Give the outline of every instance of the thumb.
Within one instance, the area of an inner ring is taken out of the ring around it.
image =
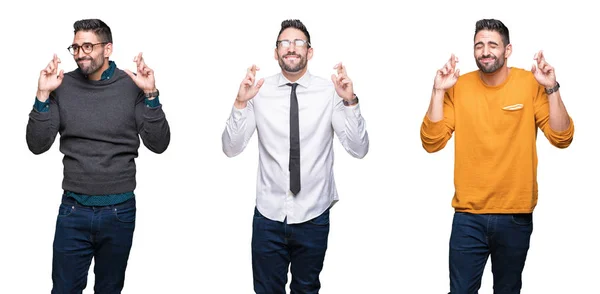
[[[57,75],[57,79],[61,80],[62,81],[64,77],[64,70],[61,69],[58,76]]]
[[[334,74],[332,74],[331,77],[332,81],[334,85],[337,85],[336,79],[336,75]]]
[[[128,69],[125,69],[126,74],[133,80],[135,80],[136,76],[135,74]]]
[[[534,64],[532,64],[531,72],[534,73],[536,72],[536,65]]]
[[[455,73],[454,74],[455,77],[458,78],[460,74],[460,69],[456,69]]]
[[[256,90],[260,89],[264,82],[264,78],[261,78],[256,84],[255,86]]]

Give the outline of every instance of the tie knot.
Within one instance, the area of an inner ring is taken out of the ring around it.
[[[298,84],[299,83],[287,83],[288,86],[291,86],[293,90],[295,90]]]

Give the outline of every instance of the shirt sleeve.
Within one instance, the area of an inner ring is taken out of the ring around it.
[[[29,150],[35,154],[40,154],[50,149],[57,135],[60,123],[60,119],[58,106],[56,100],[53,96],[55,94],[51,94],[51,96],[44,102],[39,101],[36,97],[33,108],[29,114],[29,118],[26,130],[26,139]]]
[[[143,97],[143,92],[140,92],[136,106],[136,122],[140,136],[144,145],[153,152],[160,154],[166,150],[170,142],[170,127],[162,107],[157,96],[154,100],[149,100]]]
[[[453,88],[446,91],[444,98],[444,103],[443,107],[444,117],[442,120],[433,123],[426,114],[421,125],[420,134],[423,148],[430,153],[436,152],[444,148],[454,132],[454,127],[455,121],[454,117]]]
[[[44,102],[39,101],[36,96],[34,104],[34,109],[38,111],[39,112],[45,112],[49,111],[50,103],[50,99],[48,99]]]
[[[161,105],[159,101],[159,97],[158,96],[151,100],[147,98],[145,98],[145,102],[146,106],[151,108],[155,108]]]
[[[333,128],[341,143],[345,150],[352,156],[356,158],[363,158],[368,153],[369,147],[369,137],[366,128],[366,122],[361,113],[360,106],[360,102],[351,106],[345,106],[343,103],[343,99],[335,93],[334,96],[334,102],[332,122]]]
[[[229,118],[227,119],[225,128],[222,134],[222,148],[224,153],[229,157],[233,157],[241,153],[245,149],[256,128],[256,124],[253,104],[253,100],[249,100],[246,107],[243,109],[238,109],[233,105]]]
[[[551,144],[559,148],[566,148],[571,144],[574,134],[574,124],[571,117],[569,117],[569,126],[566,130],[560,131],[556,131],[551,128],[549,122],[550,115],[549,114],[549,106],[548,97],[543,86],[539,85],[537,88],[537,94],[535,97],[534,102],[535,120],[536,124],[542,131]]]

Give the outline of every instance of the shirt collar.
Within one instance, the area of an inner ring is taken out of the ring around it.
[[[308,70],[307,70],[305,74],[299,79],[294,83],[296,83],[305,88],[307,88],[310,84],[311,78],[312,76]],[[278,84],[277,84],[279,87],[287,85],[288,83],[292,83],[280,72],[279,75]]]
[[[116,65],[114,61],[109,61],[109,68],[107,69],[102,73],[100,81],[111,79],[114,74],[116,67]]]

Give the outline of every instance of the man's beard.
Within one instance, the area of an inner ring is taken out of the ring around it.
[[[87,76],[99,70],[104,64],[104,57],[102,53],[101,57],[100,55],[97,61],[90,56],[86,56],[76,59],[78,67],[83,74]],[[88,65],[82,66],[79,62],[83,60],[88,60],[90,61]]]
[[[505,58],[504,59],[504,54],[505,53],[501,54],[500,58],[496,58],[496,57],[492,55],[488,55],[482,56],[481,57],[477,59],[476,63],[479,69],[484,73],[493,73],[504,66]],[[493,58],[494,62],[490,64],[485,65],[478,60],[485,58]]]
[[[293,73],[298,72],[302,70],[306,67],[307,63],[307,61],[305,57],[301,55],[294,52],[290,52],[279,58],[279,64],[282,70]],[[285,63],[285,57],[287,56],[293,56],[298,57],[299,61],[294,67],[290,66]]]

